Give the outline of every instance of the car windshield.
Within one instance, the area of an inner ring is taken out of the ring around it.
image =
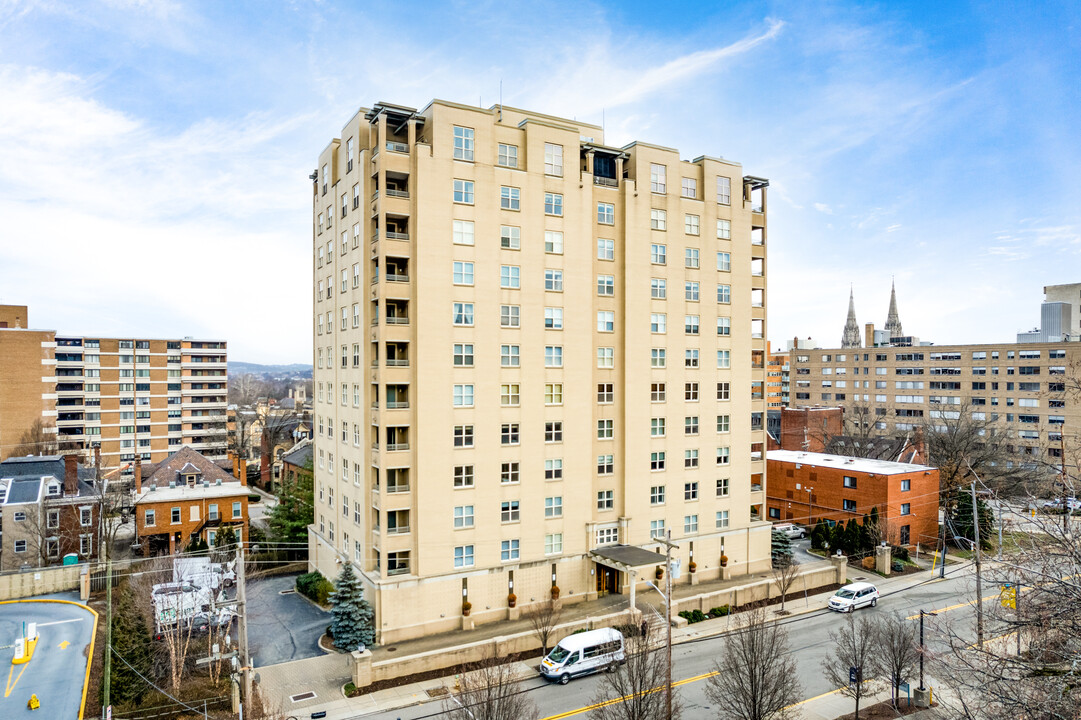
[[[558,645],[550,652],[548,659],[552,662],[558,664],[563,662],[572,652]]]
[[[850,599],[855,596],[855,592],[851,590],[847,589],[841,589],[836,592],[835,596],[841,598],[846,599]]]

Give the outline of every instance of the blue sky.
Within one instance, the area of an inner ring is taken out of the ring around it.
[[[1043,285],[1081,281],[1081,81],[1081,6],[1075,3],[510,3],[158,2],[134,0],[32,2],[0,0],[0,302],[30,305],[32,325],[90,335],[224,337],[233,359],[260,362],[311,362],[310,186],[307,177],[319,152],[357,108],[382,100],[419,107],[434,97],[487,106],[497,101],[501,79],[505,104],[604,124],[610,145],[639,140],[680,148],[684,158],[718,154],[741,162],[747,174],[769,177],[769,335],[776,347],[795,335],[838,345],[852,284],[859,322],[885,323],[891,277],[895,277],[904,330],[936,343],[1006,341],[1037,323]]]

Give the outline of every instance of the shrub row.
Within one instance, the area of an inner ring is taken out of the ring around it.
[[[728,604],[712,608],[707,614],[699,610],[685,611],[680,611],[678,615],[686,620],[691,624],[718,617],[727,616],[730,612],[730,608]]]
[[[296,587],[297,591],[321,605],[326,605],[328,601],[329,595],[334,589],[333,584],[328,580],[318,571],[315,571],[298,576],[296,583]]]

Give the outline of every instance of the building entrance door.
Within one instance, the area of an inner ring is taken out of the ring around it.
[[[619,590],[618,583],[618,571],[612,568],[602,565],[597,565],[597,586],[598,596],[602,597],[608,594],[618,594]]]

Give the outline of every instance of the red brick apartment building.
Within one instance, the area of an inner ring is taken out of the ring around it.
[[[767,453],[767,516],[774,521],[787,521],[811,526],[820,519],[843,521],[864,516],[877,506],[880,517],[886,519],[890,541],[898,545],[932,544],[938,532],[939,471],[933,467],[871,459],[789,450],[772,450]]]

